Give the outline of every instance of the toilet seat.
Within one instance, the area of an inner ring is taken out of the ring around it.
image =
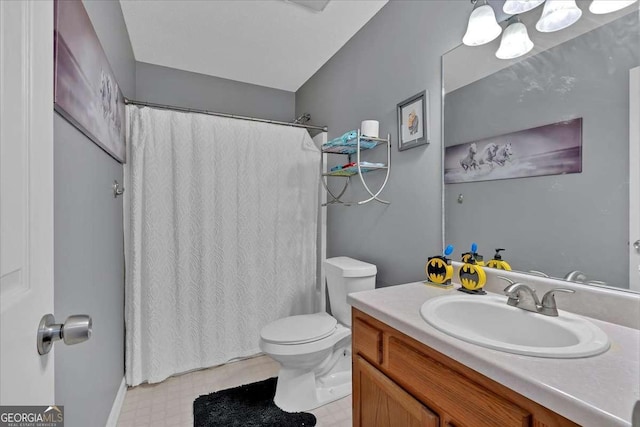
[[[337,320],[328,314],[323,312],[314,314],[291,316],[277,320],[265,326],[261,332],[261,339],[265,342],[281,345],[296,345],[308,343],[325,338],[333,334],[336,330]]]
[[[351,336],[351,330],[337,323],[335,328],[320,338],[313,339],[304,343],[291,344],[273,343],[261,338],[259,342],[259,346],[264,353],[272,356],[300,356],[330,349],[337,343],[342,340]]]

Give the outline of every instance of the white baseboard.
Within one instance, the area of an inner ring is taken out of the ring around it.
[[[106,423],[106,427],[116,427],[118,420],[125,398],[127,389],[126,384],[124,376],[123,378],[116,396],[114,400],[112,408]]]

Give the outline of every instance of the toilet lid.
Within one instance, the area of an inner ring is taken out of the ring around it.
[[[337,323],[336,319],[326,313],[318,313],[314,314],[292,316],[277,320],[265,326],[261,332],[261,338],[265,341],[278,344],[299,344],[318,340],[330,335],[335,331]]]

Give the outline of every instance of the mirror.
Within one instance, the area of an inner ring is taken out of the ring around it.
[[[534,27],[542,12],[541,7],[520,16],[534,44],[533,51],[513,60],[496,59],[495,53],[500,45],[500,37],[487,45],[472,47],[462,45],[443,55],[443,118],[445,242],[456,247],[454,259],[459,260],[475,241],[485,262],[493,257],[495,248],[506,248],[501,257],[515,270],[582,282],[640,290],[640,274],[630,275],[630,258],[634,242],[640,236],[630,237],[630,198],[640,198],[640,191],[630,195],[629,177],[640,165],[640,159],[630,166],[630,102],[640,98],[640,93],[630,93],[630,72],[640,74],[640,29],[638,4],[614,13],[595,15],[589,11],[589,1],[577,1],[583,12],[581,19],[571,27],[551,33],[540,33]],[[501,8],[504,2],[489,1],[494,8]],[[634,212],[632,217],[640,222],[640,213]]]

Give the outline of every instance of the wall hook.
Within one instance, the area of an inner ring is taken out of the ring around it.
[[[114,180],[114,183],[112,187],[114,196],[114,198],[116,198],[124,193],[125,189],[125,188],[120,185],[117,180]]]

